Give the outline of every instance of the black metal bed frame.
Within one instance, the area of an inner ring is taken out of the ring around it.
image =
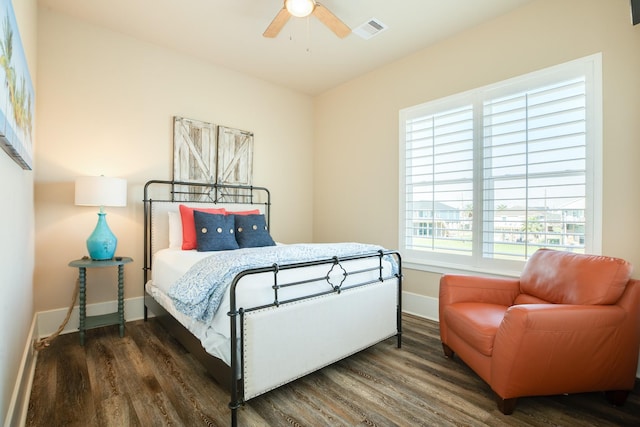
[[[144,319],[148,317],[148,307],[161,318],[161,322],[208,370],[222,386],[230,384],[231,400],[229,404],[231,411],[231,426],[237,426],[237,410],[246,402],[243,383],[243,360],[244,338],[240,332],[244,327],[244,316],[254,311],[280,306],[332,294],[339,294],[344,291],[378,283],[397,278],[397,310],[396,314],[397,330],[397,347],[401,348],[402,328],[401,320],[402,298],[402,261],[398,251],[380,250],[369,254],[327,258],[313,261],[281,265],[275,264],[259,268],[248,269],[235,276],[230,286],[230,311],[226,314],[230,317],[231,337],[231,369],[219,359],[206,353],[197,339],[177,321],[145,291]],[[207,196],[203,203],[227,203],[257,205],[264,204],[267,227],[271,228],[269,218],[271,201],[269,192],[265,187],[242,186],[222,184],[153,180],[146,183],[144,189],[144,284],[148,282],[152,261],[153,249],[150,233],[152,222],[151,210],[153,202],[181,202],[173,197],[177,194],[192,194],[181,191],[173,192],[174,186],[189,186],[199,189],[193,193],[202,196],[202,189]],[[273,302],[255,307],[238,307],[237,290],[241,280],[248,275],[272,273]],[[297,281],[281,282],[279,273],[290,269],[319,266],[327,265],[327,273]],[[327,283],[326,289],[295,298],[281,299],[280,291],[290,287],[307,285],[311,283]],[[167,185],[172,187],[170,199],[152,200],[149,196],[149,187],[154,184]],[[350,271],[343,264],[349,261],[361,260],[369,258],[378,258],[378,265]],[[398,273],[383,277],[383,259],[388,256],[394,257],[398,266]],[[378,270],[378,278],[350,284],[345,284],[347,277],[368,273]],[[255,203],[256,192],[264,192],[267,201]],[[191,205],[199,201],[183,201]],[[241,190],[241,194],[232,194],[237,190]],[[227,200],[231,192],[233,199]]]
[[[269,190],[264,187],[198,182],[191,182],[167,180],[151,180],[145,183],[143,200],[144,208],[144,268],[144,284],[148,279],[148,273],[151,269],[153,251],[150,231],[152,226],[151,207],[153,202],[165,202],[178,203],[177,195],[189,198],[198,197],[202,200],[184,200],[185,203],[194,204],[200,203],[205,204],[245,204],[255,206],[264,204],[267,229],[270,230],[270,216],[271,198]],[[149,193],[151,185],[164,185],[170,187],[169,198],[151,199]],[[255,201],[262,193],[267,200],[261,203]],[[189,187],[188,191],[184,191],[179,187]],[[145,320],[146,318],[146,306],[145,308]]]

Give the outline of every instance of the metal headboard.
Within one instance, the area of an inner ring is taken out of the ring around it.
[[[270,215],[271,197],[269,191],[266,187],[199,182],[164,180],[150,180],[145,184],[143,201],[144,207],[144,285],[149,280],[148,273],[151,269],[154,250],[151,232],[153,224],[152,207],[154,202],[175,203],[186,203],[193,205],[200,203],[208,205],[243,205],[260,206],[265,215],[267,227],[270,230]]]

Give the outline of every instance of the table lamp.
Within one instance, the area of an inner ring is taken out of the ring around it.
[[[100,210],[98,213],[98,222],[93,232],[87,240],[87,247],[90,257],[94,260],[104,260],[113,259],[117,244],[117,239],[108,226],[106,221],[104,207],[122,207],[126,206],[127,196],[127,183],[125,179],[100,176],[85,176],[76,178],[75,185],[75,205],[82,206],[100,206]]]

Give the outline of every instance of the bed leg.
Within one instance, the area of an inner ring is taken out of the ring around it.
[[[229,406],[231,410],[231,426],[233,427],[237,427],[238,425],[237,413],[238,409],[241,406],[237,403],[238,402],[234,403],[233,402],[229,404]]]
[[[402,306],[398,305],[397,310],[397,333],[396,338],[397,336],[397,347],[399,350],[402,346],[402,314],[401,307]]]

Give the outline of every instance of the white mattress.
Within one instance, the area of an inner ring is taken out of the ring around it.
[[[184,251],[170,248],[160,250],[154,254],[152,269],[152,280],[145,285],[148,293],[199,339],[207,352],[230,365],[230,326],[228,313],[230,309],[229,292],[226,293],[218,310],[209,325],[192,319],[176,310],[171,299],[166,294],[167,290],[196,262],[206,257],[215,256],[215,252]],[[274,303],[273,272],[245,276],[239,283],[237,289],[237,307],[249,308]],[[312,277],[324,277],[331,265],[322,265],[300,269],[295,269],[280,271],[278,277],[279,284]],[[279,301],[328,290],[330,286],[324,281],[279,290],[278,297]],[[376,269],[365,274],[349,275],[343,285],[378,279],[379,273]],[[369,259],[352,261],[343,264],[351,270],[360,269],[366,266],[378,266],[378,258]],[[383,261],[385,277],[390,275],[391,267],[387,261]],[[235,250],[240,256],[242,250]]]

